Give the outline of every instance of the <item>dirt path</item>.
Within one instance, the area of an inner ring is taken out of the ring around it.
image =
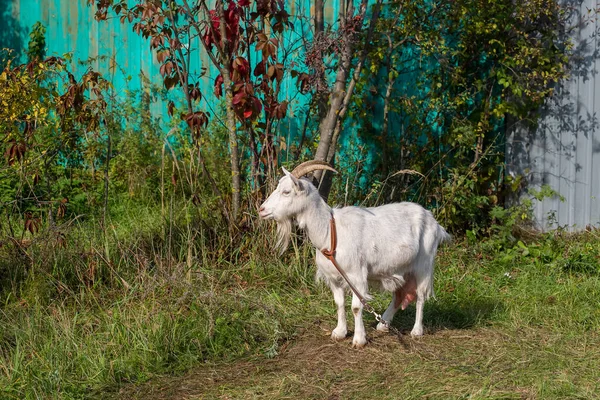
[[[473,398],[490,398],[515,399],[560,397],[564,386],[562,380],[576,383],[579,376],[595,377],[585,364],[568,371],[553,371],[555,362],[544,362],[549,357],[554,361],[564,355],[551,353],[539,339],[539,332],[518,332],[515,336],[490,329],[462,330],[442,330],[414,339],[407,335],[400,338],[370,330],[370,344],[362,350],[351,349],[351,338],[338,342],[331,341],[326,330],[319,325],[315,325],[281,348],[278,355],[272,359],[260,358],[242,360],[234,363],[206,365],[180,377],[162,378],[145,384],[123,387],[118,395],[122,399],[349,399]],[[597,381],[580,381],[577,392],[580,398],[599,389]],[[564,354],[565,359],[574,356]]]

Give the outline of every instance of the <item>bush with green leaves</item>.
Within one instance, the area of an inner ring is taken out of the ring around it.
[[[10,225],[11,215],[16,216],[17,220],[24,215],[26,220],[39,221],[43,210],[60,217],[64,215],[66,204],[75,204],[81,199],[80,207],[85,202],[93,201],[92,197],[78,198],[86,191],[81,177],[85,170],[96,171],[98,157],[102,150],[98,145],[101,141],[100,125],[106,105],[104,94],[109,85],[98,73],[89,70],[78,80],[67,70],[68,58],[51,57],[44,60],[35,59],[26,64],[15,64],[12,59],[0,73],[0,129],[4,134],[1,140],[4,156],[0,161],[0,181],[2,185],[0,193],[0,208]],[[32,234],[39,223],[27,225]]]
[[[516,120],[535,123],[540,107],[553,92],[554,85],[567,75],[571,44],[565,34],[572,9],[554,0],[490,1],[461,0],[449,2],[421,1],[389,3],[379,24],[369,58],[368,72],[360,83],[363,95],[355,101],[351,116],[363,126],[358,135],[377,156],[374,163],[373,178],[366,181],[385,182],[382,201],[415,200],[434,209],[443,224],[455,231],[486,228],[493,220],[490,210],[502,205],[510,187],[505,180],[505,149],[506,132]],[[395,173],[404,170],[415,170],[418,174]]]

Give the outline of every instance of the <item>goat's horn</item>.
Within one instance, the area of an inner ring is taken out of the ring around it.
[[[307,174],[316,170],[328,170],[337,173],[337,171],[326,162],[322,161],[315,160],[311,160],[303,163],[297,166],[291,173],[294,177],[298,178],[298,179]]]

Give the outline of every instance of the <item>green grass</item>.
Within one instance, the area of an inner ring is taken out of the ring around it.
[[[425,310],[426,335],[419,340],[375,333],[373,316],[366,316],[371,342],[364,351],[351,350],[348,340],[333,344],[327,334],[335,324],[334,304],[327,289],[313,282],[312,250],[306,245],[289,251],[281,261],[271,254],[272,232],[261,229],[245,236],[234,250],[193,224],[183,211],[165,222],[157,209],[136,208],[121,213],[104,238],[91,220],[70,231],[67,248],[49,246],[47,240],[31,246],[23,256],[7,246],[0,248],[0,398],[113,398],[122,390],[125,397],[151,398],[159,389],[173,397],[206,398],[336,398],[592,398],[600,389],[600,244],[598,231],[575,235],[557,232],[514,244],[492,238],[475,244],[460,239],[439,251],[435,287],[437,299],[427,303]],[[412,307],[397,316],[393,324],[406,334],[411,329],[415,312]],[[381,311],[389,300],[385,295],[376,295],[374,305]]]

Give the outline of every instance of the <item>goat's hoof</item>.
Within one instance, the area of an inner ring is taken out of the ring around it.
[[[421,327],[414,327],[411,332],[411,336],[416,337],[418,337],[423,335],[423,328]]]
[[[366,338],[354,338],[352,343],[352,347],[356,349],[360,349],[364,348],[367,343],[367,342]]]
[[[379,322],[376,328],[378,331],[383,332],[389,332],[389,325],[381,322]]]
[[[345,339],[347,332],[347,330],[343,329],[337,329],[337,328],[332,331],[331,336],[332,339],[337,341]]]

